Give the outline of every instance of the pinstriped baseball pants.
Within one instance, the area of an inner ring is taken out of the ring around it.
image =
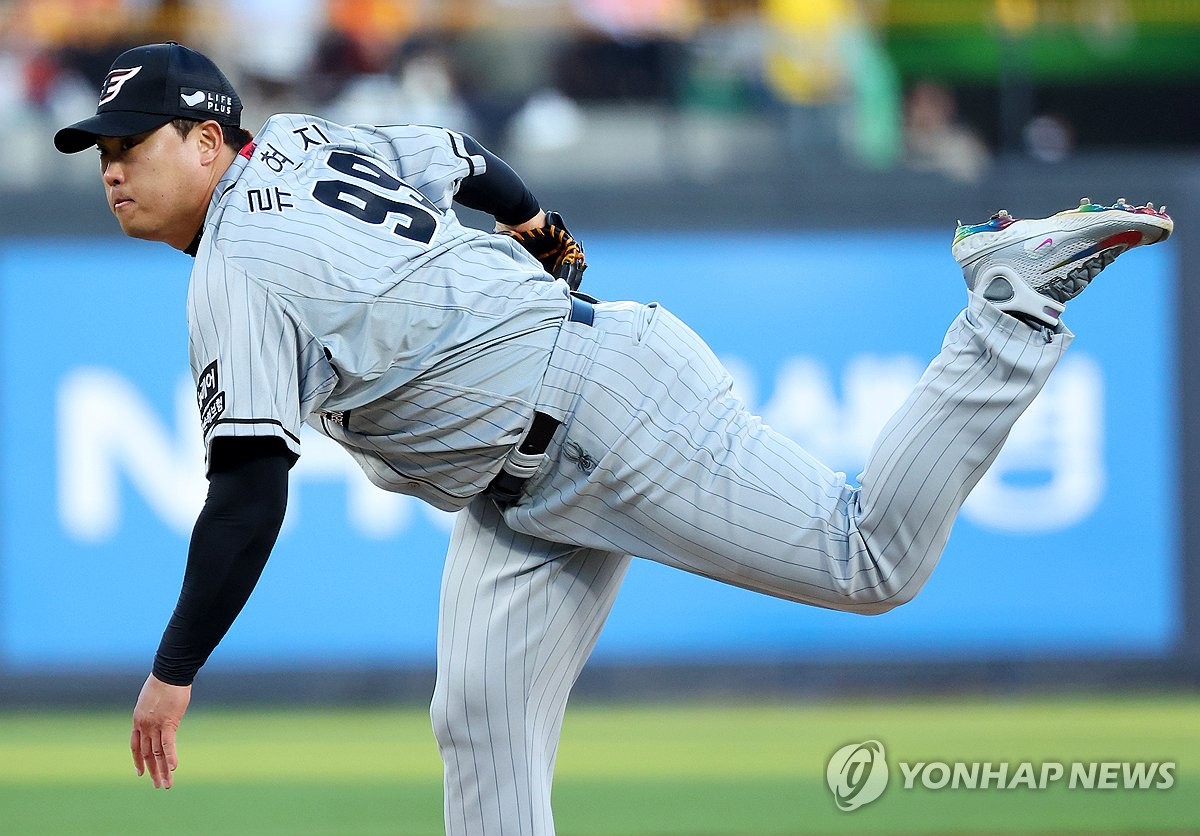
[[[448,834],[553,834],[550,789],[558,740],[569,691],[593,648],[633,554],[764,594],[813,605],[866,614],[882,613],[911,599],[934,570],[960,505],[998,453],[1015,420],[1033,400],[1072,337],[1067,330],[1047,337],[974,297],[946,334],[941,351],[876,442],[856,486],[765,425],[730,394],[731,378],[704,343],[675,317],[655,305],[599,304],[594,329],[568,323],[554,351],[539,408],[564,417],[543,467],[520,502],[502,513],[482,495],[459,515],[445,567],[440,612],[437,683],[430,713],[445,767],[445,817]]]

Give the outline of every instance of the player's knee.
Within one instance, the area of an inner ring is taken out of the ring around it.
[[[886,613],[913,600],[929,576],[929,570],[921,571],[931,562],[918,553],[902,549],[874,549],[869,546],[857,555],[860,561],[852,565],[854,570],[841,577],[838,589],[841,599],[838,603],[838,609],[862,615],[878,615]]]
[[[881,615],[913,600],[919,590],[918,586],[910,584],[898,587],[893,587],[886,584],[849,593],[842,610],[861,615]]]
[[[454,741],[455,732],[461,730],[466,721],[465,712],[465,707],[460,700],[452,700],[447,688],[440,681],[435,688],[430,707],[430,715],[433,732],[440,748],[444,749]]]
[[[436,685],[430,707],[431,724],[440,749],[444,752],[450,747],[469,745],[473,737],[479,735],[489,724],[479,722],[481,718],[489,717],[485,695],[487,689],[449,686],[440,681]]]
[[[882,615],[911,600],[911,598],[907,598],[900,600],[895,599],[883,600],[878,600],[856,601],[847,611],[866,616]]]

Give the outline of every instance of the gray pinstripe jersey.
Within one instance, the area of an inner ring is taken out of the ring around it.
[[[460,136],[444,129],[418,126],[342,126],[304,115],[273,116],[217,184],[192,274],[188,305],[191,360],[206,445],[221,436],[277,436],[299,455],[299,425],[304,421],[344,445],[379,487],[421,497],[439,508],[455,510],[485,488],[530,422],[535,397],[558,330],[569,306],[564,283],[550,281],[536,261],[511,239],[461,226],[450,207],[459,183],[485,163],[466,154]]]

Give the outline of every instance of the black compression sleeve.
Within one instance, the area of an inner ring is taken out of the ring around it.
[[[482,172],[477,173],[474,166],[470,175],[462,180],[454,200],[467,207],[488,213],[502,223],[513,225],[521,224],[535,216],[540,209],[539,203],[518,174],[505,162],[469,136],[462,135],[467,154],[484,158],[485,164]]]
[[[284,444],[271,444],[263,439],[221,439],[214,443],[209,492],[192,534],[181,594],[153,662],[154,677],[173,685],[189,685],[243,607],[256,584],[274,544],[286,509],[288,471],[291,461]]]

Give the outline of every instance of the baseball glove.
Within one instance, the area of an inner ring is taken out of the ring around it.
[[[586,265],[583,247],[573,237],[565,225],[562,216],[556,212],[546,212],[546,224],[540,228],[522,232],[508,232],[540,262],[547,273],[555,277],[565,280],[573,292],[579,288]]]

